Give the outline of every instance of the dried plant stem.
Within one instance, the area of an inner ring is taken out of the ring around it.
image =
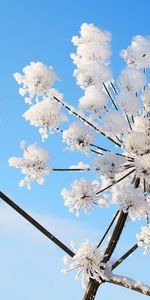
[[[116,154],[116,155],[124,157],[128,159],[128,161],[134,161],[134,158],[130,157],[120,153],[114,152],[105,148],[101,147],[91,143],[90,146],[94,147],[101,150],[105,152],[110,152]]]
[[[101,247],[100,246],[104,240],[108,233],[113,224],[117,217],[119,213],[119,210],[118,210],[115,215],[107,229],[104,234],[97,246],[97,247]]]
[[[102,262],[105,263],[107,263],[111,257],[116,247],[122,232],[126,221],[127,219],[128,213],[125,213],[122,211],[121,210],[115,227],[108,244],[104,253],[104,258]],[[101,284],[96,281],[97,280],[90,279],[88,285],[86,289],[85,294],[82,300],[94,300],[98,289]],[[102,283],[104,282],[103,280]]]
[[[117,180],[113,183],[106,187],[97,192],[96,194],[99,194],[103,192],[116,184],[123,180],[128,176],[134,172],[135,170],[134,168],[133,170],[126,174],[122,177]]]
[[[133,280],[127,277],[123,277],[115,275],[110,279],[109,283],[115,284],[123,287],[128,288],[135,291],[139,292],[145,295],[150,296],[150,287],[140,282],[136,281]]]
[[[138,249],[138,245],[136,244],[131,248],[122,256],[112,265],[112,269],[114,269],[118,266],[129,256],[137,249]]]
[[[70,256],[73,257],[75,254],[64,244],[59,240],[52,234],[40,224],[27,213],[3,193],[0,190],[0,198],[4,201],[16,211],[24,218],[29,222],[36,228],[41,232],[49,239]]]
[[[65,108],[78,118],[94,129],[99,133],[106,137],[108,139],[112,142],[116,144],[117,146],[121,147],[121,144],[115,141],[110,137],[109,137],[103,132],[93,124],[86,119],[75,111],[62,101],[58,99],[58,98],[54,96],[54,99],[58,102],[62,104]]]
[[[110,93],[107,87],[104,82],[102,83],[105,90],[108,96],[116,110],[118,111],[118,109],[113,98]]]
[[[83,169],[85,168],[81,169],[83,168],[53,168],[52,171],[71,171],[69,172],[74,171],[91,171],[91,169],[89,168]]]

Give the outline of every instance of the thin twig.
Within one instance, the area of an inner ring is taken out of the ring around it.
[[[100,241],[97,246],[97,248],[100,247],[100,246],[104,240],[108,233],[113,224],[117,217],[119,213],[119,210],[118,210],[115,215],[107,229]]]
[[[50,171],[66,171],[64,172],[69,171],[91,171],[91,169],[89,168],[84,168],[86,169],[82,168],[54,168]]]
[[[118,95],[117,89],[115,87],[112,81],[111,83],[110,83],[115,94]]]
[[[103,86],[105,90],[113,105],[118,112],[118,109],[113,98],[110,93],[104,82],[102,82]]]
[[[126,117],[130,130],[132,131],[132,127],[128,116],[127,114]]]
[[[24,218],[29,222],[36,228],[41,232],[49,239],[70,256],[73,257],[75,254],[64,244],[59,240],[52,234],[40,224],[27,213],[3,193],[0,190],[0,198],[4,201],[16,211]]]
[[[109,188],[115,185],[124,179],[135,171],[135,169],[133,169],[133,170],[126,174],[122,177],[113,183],[106,187],[96,193],[97,194],[99,194],[103,192]]]
[[[107,247],[105,251],[103,261],[101,262],[107,263],[112,255],[116,247],[119,240],[120,236],[122,232],[126,221],[128,216],[128,213],[126,213],[122,211],[120,211],[120,215],[119,216],[115,227],[110,239]]]
[[[98,146],[94,144],[90,144],[90,146],[92,146],[105,152],[110,152],[120,156],[124,157],[128,159],[134,160],[134,158],[124,155],[120,153],[114,152],[105,148]]]
[[[58,98],[54,96],[53,98],[60,103],[68,110],[74,115],[78,118],[80,119],[94,129],[99,133],[101,134],[114,143],[118,146],[121,147],[120,143],[119,143],[115,141],[110,137],[109,137],[103,132],[93,124],[87,120],[82,116],[76,112],[62,101],[58,99]]]
[[[112,270],[116,268],[118,266],[129,256],[138,248],[138,245],[136,244],[131,248],[122,256],[112,265]]]
[[[135,291],[139,292],[145,295],[150,296],[150,287],[146,285],[145,284],[134,280],[125,276],[121,276],[115,275],[107,282],[110,283],[115,284],[123,287],[128,288]]]

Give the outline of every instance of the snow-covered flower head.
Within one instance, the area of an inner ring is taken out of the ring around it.
[[[146,82],[146,78],[144,72],[140,70],[127,67],[126,68],[122,70],[119,80],[119,84],[120,83],[122,87],[126,88],[128,91],[139,92],[144,86]]]
[[[32,103],[32,98],[35,97],[35,100],[38,101],[40,96],[44,96],[52,86],[57,79],[57,77],[55,73],[52,68],[53,67],[48,67],[42,63],[40,62],[31,62],[30,64],[23,68],[23,75],[19,73],[14,73],[14,77],[18,83],[22,85],[22,88],[19,89],[19,93],[23,96],[26,96],[25,101],[26,102],[30,104]]]
[[[120,137],[120,134],[126,132],[128,128],[128,124],[124,116],[121,112],[117,111],[110,111],[102,117],[101,122],[101,127],[104,132],[110,136],[119,135]]]
[[[90,181],[83,178],[79,180],[74,180],[71,186],[71,190],[64,188],[61,193],[62,197],[64,198],[64,202],[65,206],[69,207],[69,212],[73,213],[74,211],[78,217],[80,213],[80,209],[84,211],[84,213],[88,213],[89,209],[93,208],[97,205],[103,207],[108,205],[108,202],[105,198],[105,204],[103,197],[101,202],[100,196],[97,195],[97,193],[100,189],[100,185],[95,181]]]
[[[98,155],[94,161],[94,169],[97,173],[99,176],[103,175],[107,178],[112,180],[113,182],[115,179],[115,175],[124,171],[125,169],[124,165],[127,161],[128,160],[124,157],[111,152],[107,152],[103,154],[105,155]]]
[[[88,87],[92,85],[99,87],[103,81],[104,82],[107,83],[112,80],[112,75],[110,69],[106,65],[98,63],[94,61],[88,62],[90,61],[86,61],[82,62],[82,59],[79,64],[78,62],[78,68],[75,69],[73,73],[76,79],[77,83],[81,88],[85,90]],[[71,57],[75,60],[75,56],[72,55]]]
[[[73,36],[72,41],[75,46],[77,46],[77,54],[81,57],[85,57],[88,59],[99,61],[105,63],[108,59],[111,54],[110,47],[111,34],[109,32],[103,31],[98,28],[92,24],[83,23],[81,27],[80,36],[81,37]]]
[[[113,187],[112,190],[112,202],[116,203],[119,205],[119,209],[125,211],[123,212],[128,213],[130,219],[133,221],[142,217],[146,217],[147,212],[149,211],[150,207],[141,187],[137,188],[134,188],[133,184],[126,180],[124,184],[117,184],[119,185]]]
[[[122,89],[120,93],[117,97],[116,100],[121,106],[125,114],[129,116],[133,116],[132,115],[136,116],[139,110],[139,107],[137,99],[134,93],[132,92],[134,91],[129,91],[125,89]]]
[[[137,156],[142,155],[142,156],[150,152],[150,119],[141,115],[135,118],[134,123],[132,127],[133,130],[127,133],[124,138],[124,147],[126,152],[132,156]]]
[[[101,109],[102,110],[106,103],[107,98],[104,92],[103,92],[99,89],[93,85],[92,85],[88,87],[87,87],[85,91],[85,95],[83,97],[79,99],[79,109],[83,110],[87,110],[89,112],[94,114],[99,117],[100,113]]]
[[[89,241],[85,241],[87,242],[82,243],[78,249],[74,248],[75,254],[73,257],[68,257],[68,256],[64,258],[64,263],[70,263],[70,267],[68,269],[64,269],[61,271],[65,273],[74,269],[79,269],[79,271],[76,276],[77,280],[81,274],[82,278],[82,286],[85,288],[87,285],[90,278],[94,279],[95,280],[100,283],[104,280],[109,280],[109,272],[106,264],[102,262],[104,257],[104,252],[90,244]]]
[[[49,166],[48,167],[48,162],[50,158],[48,152],[44,149],[37,146],[36,144],[26,145],[22,143],[23,151],[24,149],[23,157],[11,157],[8,162],[10,166],[15,167],[20,169],[22,173],[26,175],[24,179],[20,181],[19,186],[21,187],[25,185],[27,185],[27,189],[31,189],[32,183],[34,181],[35,181],[41,185],[45,182],[45,177],[50,171],[51,170]]]
[[[145,88],[143,92],[142,90],[142,98],[144,107],[147,112],[149,112],[150,110],[150,84],[148,84]]]
[[[53,102],[48,98],[47,98],[42,101],[30,107],[23,115],[23,116],[26,120],[30,122],[30,124],[34,126],[39,128],[39,131],[42,137],[42,141],[45,141],[48,137],[49,133],[52,133],[58,131],[60,126],[63,122],[67,121],[67,118],[64,113],[61,112],[61,104],[53,101]]]
[[[150,37],[145,38],[145,37],[138,35],[133,39],[133,40],[131,44],[126,50],[122,50],[121,53],[121,55],[130,66],[132,67],[141,69],[148,68],[150,67]]]
[[[145,248],[144,255],[148,253],[147,252],[150,247],[150,225],[146,226],[142,226],[141,231],[138,235],[137,233],[138,246],[143,246]]]
[[[83,152],[88,153],[90,149],[90,145],[93,141],[95,137],[92,130],[88,127],[79,122],[73,122],[68,129],[63,131],[63,142],[67,143],[68,145],[67,149],[71,151],[77,150]]]

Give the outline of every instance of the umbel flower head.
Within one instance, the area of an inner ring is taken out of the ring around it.
[[[63,142],[66,142],[68,145],[67,149],[71,151],[73,151],[77,150],[83,152],[87,154],[88,153],[90,149],[90,145],[93,141],[95,137],[92,130],[88,127],[84,125],[80,122],[73,122],[68,129],[64,130],[63,133]]]
[[[63,122],[67,121],[67,118],[64,113],[61,112],[61,104],[50,100],[49,98],[45,98],[44,100],[30,107],[23,115],[26,121],[29,121],[31,125],[32,125],[39,128],[39,131],[42,137],[42,141],[44,142],[48,137],[49,133],[58,132],[60,126]]]
[[[137,233],[138,246],[143,246],[145,249],[144,254],[147,254],[147,252],[150,247],[150,225],[146,226],[142,226],[141,231],[138,235]]]
[[[23,96],[26,96],[25,101],[27,103],[31,104],[32,102],[33,97],[35,97],[37,103],[38,101],[40,96],[43,96],[47,94],[49,90],[57,79],[57,77],[55,73],[52,68],[53,67],[48,67],[42,63],[40,62],[31,62],[30,64],[23,68],[23,71],[24,75],[17,73],[14,74],[14,77],[18,83],[22,85],[22,88],[19,89],[19,93]]]
[[[19,186],[20,187],[27,185],[27,189],[31,189],[32,183],[34,181],[35,181],[41,185],[45,182],[45,176],[49,173],[51,169],[48,165],[48,162],[50,158],[48,152],[44,149],[39,147],[35,144],[27,145],[23,142],[20,147],[23,147],[24,153],[23,152],[23,157],[11,157],[8,162],[10,166],[15,167],[20,169],[22,173],[26,175],[25,178],[20,181]]]
[[[117,185],[112,188],[112,201],[113,203],[117,203],[119,205],[119,209],[124,211],[126,214],[128,211],[128,217],[133,221],[134,221],[141,218],[146,218],[147,214],[150,209],[148,195],[144,195],[143,191],[141,187],[139,187],[135,189],[133,184],[126,180],[124,184],[121,183]]]
[[[64,262],[65,264],[70,263],[70,265],[68,269],[64,269],[61,271],[65,273],[74,269],[79,269],[78,274],[77,272],[76,279],[78,279],[81,275],[82,279],[82,285],[85,289],[90,278],[95,279],[98,283],[102,282],[102,280],[109,280],[109,269],[106,264],[102,262],[104,257],[104,252],[90,244],[88,240],[86,242],[82,243],[78,249],[74,248],[73,244],[72,246],[74,251],[75,251],[75,255],[72,258],[68,256],[64,258]]]
[[[80,209],[84,211],[84,213],[88,213],[89,209],[93,208],[97,205],[102,206],[100,207],[105,207],[107,206],[109,202],[107,198],[108,197],[102,196],[101,197],[97,195],[98,190],[100,190],[100,184],[99,184],[95,181],[91,182],[83,178],[79,180],[74,180],[71,186],[72,188],[71,190],[67,190],[65,187],[62,191],[61,194],[65,201],[64,202],[65,206],[69,207],[69,212],[74,213],[72,212],[76,212],[77,217],[80,213]]]

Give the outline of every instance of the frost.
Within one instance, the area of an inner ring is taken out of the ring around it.
[[[30,64],[23,68],[23,73],[25,74],[21,75],[20,73],[14,73],[14,78],[16,79],[17,83],[22,85],[21,90],[20,88],[19,92],[22,96],[26,96],[25,101],[31,105],[32,101],[33,97],[35,97],[37,103],[38,101],[40,96],[42,96],[46,95],[48,91],[52,86],[57,79],[57,77],[55,73],[52,68],[53,67],[48,67],[42,63],[40,62],[31,62]]]
[[[144,72],[140,70],[135,69],[127,67],[121,72],[121,74],[119,80],[120,84],[129,91],[138,92],[139,92],[139,90],[143,88],[146,82],[146,78]]]
[[[79,108],[82,110],[86,110],[90,112],[90,113],[94,113],[98,118],[99,116],[101,111],[104,107],[105,103],[106,105],[106,100],[107,98],[104,92],[103,92],[99,89],[93,85],[87,87],[85,91],[85,95],[81,98],[79,100]]]
[[[128,181],[126,181],[125,184],[119,184],[118,186],[114,186],[112,189],[112,201],[113,203],[117,203],[119,205],[119,209],[124,211],[126,214],[128,211],[128,215],[131,220],[134,221],[143,217],[145,218],[147,213],[150,209],[150,207],[146,200],[146,198],[141,187],[135,189],[133,185]]]
[[[67,121],[67,117],[61,111],[61,104],[57,103],[58,102],[53,102],[48,98],[46,98],[46,99],[30,107],[23,115],[23,116],[26,120],[30,122],[30,124],[34,126],[39,128],[39,131],[42,137],[42,141],[45,141],[48,137],[49,133],[53,133],[58,131],[60,126],[63,122]]]
[[[145,249],[144,254],[147,254],[147,252],[150,247],[150,225],[149,225],[146,227],[142,226],[141,231],[138,235],[137,233],[138,246],[143,246]]]
[[[35,181],[41,185],[45,182],[45,177],[51,170],[49,166],[48,167],[48,162],[50,158],[49,155],[45,149],[39,147],[35,144],[33,144],[26,146],[24,144],[24,150],[23,157],[11,157],[8,162],[10,166],[15,167],[20,169],[22,173],[26,175],[24,179],[20,181],[19,186],[21,187],[25,185],[27,185],[28,190],[29,188],[30,190],[32,186],[32,182]]]
[[[74,249],[76,253],[71,259],[69,256],[69,259],[70,265],[68,269],[61,270],[65,273],[74,269],[79,269],[78,274],[77,272],[76,279],[78,279],[81,275],[82,277],[82,286],[85,288],[87,285],[90,278],[94,279],[98,282],[101,283],[103,279],[109,281],[109,277],[107,269],[107,265],[102,262],[102,261],[104,257],[104,252],[95,247],[88,242],[90,241],[85,241],[87,242],[82,243],[78,249]],[[65,257],[64,262],[64,263],[68,262],[68,258]]]
[[[67,190],[65,187],[62,191],[61,194],[64,199],[64,202],[65,206],[69,207],[69,212],[73,213],[74,211],[78,217],[79,215],[81,210],[82,210],[87,214],[90,208],[94,208],[97,204],[98,205],[102,207],[106,207],[108,205],[108,201],[107,198],[98,199],[101,197],[97,195],[98,190],[100,189],[100,185],[97,182],[93,181],[91,182],[83,178],[79,180],[74,180],[71,186],[71,190]]]
[[[125,169],[124,165],[127,161],[127,159],[125,157],[119,156],[114,153],[108,152],[107,152],[103,154],[105,155],[98,155],[96,159],[94,161],[94,168],[96,172],[99,176],[103,175],[107,178],[113,181],[115,181],[115,175],[124,171]]]
[[[121,53],[121,55],[130,66],[132,67],[141,69],[150,67],[150,37],[146,38],[139,35],[137,35],[133,40],[131,44],[126,50],[122,50]]]
[[[79,168],[86,170],[86,169],[90,169],[90,165],[88,164],[83,163],[85,162],[80,162],[77,164],[72,165],[68,168],[73,169],[81,169]]]
[[[86,126],[81,123],[77,122],[72,122],[69,128],[69,129],[63,131],[63,142],[66,142],[69,146],[66,148],[71,151],[77,150],[83,152],[88,153],[90,149],[90,145],[93,141],[95,137],[91,129],[88,129],[90,128]]]

